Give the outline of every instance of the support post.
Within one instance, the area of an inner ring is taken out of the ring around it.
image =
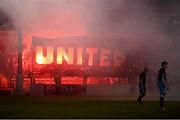
[[[22,41],[23,43],[22,38],[22,31],[18,31],[18,65],[17,69],[16,84],[16,94],[18,95],[22,95],[23,93],[23,75],[22,60],[22,53],[23,47],[22,43],[23,45]]]

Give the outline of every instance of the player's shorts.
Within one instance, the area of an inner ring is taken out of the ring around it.
[[[164,85],[160,84],[158,86],[159,88],[160,96],[165,96],[166,94],[166,87]]]

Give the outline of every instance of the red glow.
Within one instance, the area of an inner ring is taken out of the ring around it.
[[[28,66],[23,66],[24,70],[28,69],[30,68],[34,73],[33,64],[31,64],[31,59],[36,61],[37,64],[51,64],[54,62],[58,64],[62,64],[63,58],[67,63],[68,64],[73,64],[82,65],[84,61],[84,54],[86,54],[87,58],[87,65],[89,66],[93,66],[95,61],[94,62],[95,57],[99,57],[100,59],[99,63],[99,67],[108,66],[112,67],[110,66],[112,65],[117,66],[121,64],[124,59],[122,53],[119,51],[111,51],[110,49],[90,48],[85,48],[85,46],[80,46],[77,48],[63,46],[59,47],[58,48],[56,52],[53,46],[36,46],[35,51],[36,49],[36,54],[33,58],[31,55],[26,53],[31,52],[32,48],[31,39],[32,41],[32,35],[37,36],[41,36],[49,38],[52,38],[62,36],[64,36],[85,35],[85,33],[77,31],[78,32],[72,34],[55,32],[54,33],[48,32],[47,33],[41,32],[36,32],[32,34],[25,33],[23,36],[24,36],[24,40],[23,40],[26,46],[23,50],[23,65],[26,65],[28,62]],[[84,81],[84,78],[80,77],[62,77],[62,81],[61,82],[63,85],[72,84],[78,85],[82,85]],[[42,78],[39,78],[35,76],[35,80],[38,85],[38,83],[47,84],[55,84],[53,79],[52,76],[45,76],[43,72]],[[91,77],[87,79],[87,84],[91,85],[96,84],[103,83],[101,82],[105,80],[100,81],[99,78],[93,78]],[[4,82],[2,80],[0,84],[4,87],[8,87],[8,81],[7,78]],[[30,78],[24,78],[24,83],[30,84],[29,79]],[[113,56],[113,61],[110,61],[109,59],[111,52]],[[28,54],[27,58],[25,58],[26,56],[24,55]],[[25,71],[23,75],[26,75]],[[12,37],[13,39],[17,37]],[[54,54],[57,53],[57,55]]]
[[[0,88],[8,88],[9,86],[8,81],[4,75],[0,74]]]
[[[89,66],[94,66],[95,64],[95,62],[99,64],[99,67],[109,67],[112,65],[115,67],[121,66],[122,62],[123,64],[124,57],[122,53],[120,51],[116,50],[112,51],[113,55],[113,60],[110,59],[111,54],[111,50],[107,49],[90,48],[86,48],[86,55],[85,55],[87,58],[87,63],[84,64],[87,64]],[[79,48],[67,47],[68,48],[62,47],[57,47],[57,53],[56,64],[63,64],[63,60],[64,61],[69,65],[82,65],[83,61],[84,62],[86,62],[86,60],[84,61],[83,57],[83,48]],[[53,48],[54,47],[41,47],[37,46],[36,49],[36,63],[39,64],[51,64],[55,58],[54,53],[56,53]],[[99,57],[99,62],[97,62],[97,57]],[[77,60],[74,59],[76,58]]]
[[[82,56],[83,52],[82,54],[82,48],[78,48],[77,51],[77,63],[78,65],[82,65]]]
[[[117,67],[121,65],[124,59],[124,57],[121,51],[116,50],[112,49],[103,49],[102,47],[94,46],[91,48],[91,44],[90,47],[89,47],[83,44],[82,46],[68,46],[59,44],[55,46],[51,46],[47,44],[49,46],[43,45],[37,46],[33,46],[31,43],[32,46],[27,48],[29,48],[34,47],[36,51],[35,50],[35,55],[32,59],[36,58],[35,59],[36,64],[32,67],[32,71],[34,66],[41,67],[43,67],[42,63],[43,64],[53,64],[63,64],[65,61],[68,65],[83,65],[86,61],[85,65],[89,66],[102,67],[113,67],[113,66]],[[79,34],[70,34],[72,35],[56,32],[52,33],[50,32],[44,33],[46,32],[35,32],[37,33],[29,34],[29,36],[36,36],[46,38],[51,42],[49,39],[58,37],[67,36],[72,36],[77,35]],[[64,77],[62,74],[61,83],[63,85],[83,85],[84,79],[83,77]],[[51,78],[45,78],[48,77],[43,75],[42,74],[43,78],[37,78],[35,79],[37,84],[39,83],[48,84],[55,84],[52,76],[47,76]],[[102,83],[103,79],[102,81],[95,77],[88,77],[87,82],[88,85],[93,85]],[[67,65],[62,67],[67,67],[64,69],[68,69]],[[83,35],[85,33],[80,33],[79,35]],[[41,66],[37,65],[41,63]],[[48,67],[51,66],[52,65],[48,65]],[[92,48],[94,47],[98,47],[96,48]],[[111,57],[112,55],[112,59],[110,59]],[[82,67],[78,66],[80,67],[79,70]],[[30,39],[30,38],[31,37],[27,38]]]
[[[101,57],[100,62],[100,66],[110,66],[110,61],[109,60],[110,54],[110,50],[104,49],[101,50],[101,54],[100,59]]]
[[[71,48],[68,48],[68,52],[66,52],[66,50],[62,47],[58,47],[57,52],[57,64],[62,64],[63,62],[63,57],[68,64],[73,64],[74,61],[73,48],[69,47]]]
[[[47,48],[46,52],[46,56],[45,56],[43,51],[43,47],[37,47],[36,50],[36,62],[39,64],[51,64],[53,61],[53,48],[51,47],[47,47],[46,50]]]
[[[71,85],[69,84],[76,85],[82,85],[83,83],[83,78],[81,77],[62,77],[62,81],[61,84],[64,85]]]
[[[97,48],[87,48],[86,50],[89,55],[88,65],[91,66],[93,65],[94,58],[94,54],[97,54],[98,50]]]

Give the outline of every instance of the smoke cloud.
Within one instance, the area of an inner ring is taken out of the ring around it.
[[[169,37],[165,33],[163,29],[163,25],[152,21],[158,17],[153,11],[152,7],[148,3],[150,2],[139,0],[141,1],[121,0],[97,0],[99,1],[93,0],[92,1],[86,0],[49,0],[25,0],[27,1],[15,0],[11,1],[7,0],[2,0],[0,3],[0,8],[8,14],[12,19],[17,29],[20,29],[25,32],[40,36],[54,37],[75,36],[92,36],[111,39],[111,40],[115,39],[126,38],[125,42],[128,43],[128,49],[132,51],[133,48],[138,48],[144,46],[150,42],[153,49],[160,45],[165,44],[169,45],[171,41],[168,41]],[[123,46],[121,40],[119,46]]]
[[[68,36],[72,34],[81,33],[82,35],[86,35],[105,36],[112,35],[118,38],[121,37],[138,38],[142,38],[151,35],[156,36],[154,34],[158,32],[157,36],[162,36],[162,25],[153,24],[152,20],[156,17],[152,10],[150,6],[148,6],[148,2],[124,0],[112,0],[114,1],[106,0],[91,1],[87,0],[80,0],[76,1],[72,0],[29,0],[25,1],[17,0],[10,1],[6,0],[2,0],[0,5],[1,9],[3,9],[6,13],[10,15],[13,20],[16,27],[22,30],[27,31],[32,31],[57,32],[66,34]]]
[[[169,73],[172,74],[178,74],[176,71],[176,66],[180,67],[180,65],[172,66],[171,64],[176,62],[180,59],[176,55],[179,50],[178,48],[174,49],[174,45],[176,41],[172,41],[172,36],[168,35],[165,29],[164,23],[155,22],[159,17],[155,12],[153,6],[149,4],[149,0],[143,1],[145,0],[0,0],[0,9],[10,16],[13,21],[16,28],[22,30],[26,34],[27,34],[27,39],[25,39],[25,44],[30,44],[30,39],[29,37],[33,35],[38,36],[54,37],[77,36],[92,36],[109,39],[111,40],[108,42],[114,42],[113,40],[118,40],[119,48],[127,44],[127,50],[131,52],[135,50],[140,49],[145,52],[149,51],[148,55],[145,55],[146,62],[142,63],[144,65],[149,65],[152,69],[157,71],[160,66],[160,62],[163,60],[167,60],[170,64]]]

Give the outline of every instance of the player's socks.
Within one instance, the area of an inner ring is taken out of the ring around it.
[[[160,97],[160,107],[163,109],[165,109],[164,101],[164,97]]]
[[[137,104],[141,104],[142,102],[142,97],[140,95],[137,100]]]

